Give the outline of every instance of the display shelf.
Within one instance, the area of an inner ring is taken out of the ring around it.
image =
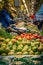
[[[1,65],[1,62],[2,64],[3,65],[4,65],[3,63],[5,63],[5,65],[6,65],[10,64],[8,65],[43,65],[43,55],[17,55],[13,56],[0,56],[0,65]]]

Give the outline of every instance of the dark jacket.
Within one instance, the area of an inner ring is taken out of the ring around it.
[[[0,21],[2,24],[2,26],[7,27],[11,24],[15,23],[11,20],[11,19],[10,15],[6,9],[3,9],[0,13]]]

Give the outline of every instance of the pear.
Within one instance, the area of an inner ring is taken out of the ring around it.
[[[34,55],[34,51],[33,53],[32,49],[29,53],[29,55]]]
[[[22,52],[18,51],[20,52],[16,52],[16,55],[22,55]]]
[[[1,56],[7,56],[7,54],[6,53],[2,53]]]
[[[21,43],[19,46],[18,44],[17,50],[20,51],[22,50],[23,46]]]
[[[22,52],[27,51],[29,47],[27,46],[29,45],[25,45],[23,49],[22,48]]]
[[[32,49],[35,53],[38,49],[38,47],[34,46],[33,48],[32,46]]]
[[[17,40],[15,44],[18,45],[21,43],[21,42]]]
[[[14,44],[12,49],[15,50],[16,50],[17,46],[15,45]]]
[[[7,44],[10,40],[11,39],[5,39],[5,41]]]
[[[23,55],[28,55],[28,52],[23,52]]]
[[[14,55],[14,51],[12,50],[7,54],[10,55]]]
[[[40,52],[37,51],[36,53],[35,51],[35,55],[40,55]]]
[[[43,51],[43,44],[41,44],[38,49],[39,51]]]

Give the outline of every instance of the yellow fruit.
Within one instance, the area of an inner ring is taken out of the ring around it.
[[[22,52],[18,52],[15,54],[19,55],[22,55]]]
[[[15,43],[16,41],[16,39],[11,39],[11,42]]]
[[[14,55],[14,51],[12,50],[7,54],[10,55]]]
[[[33,53],[32,49],[29,53],[29,55],[34,55],[34,51]]]
[[[7,44],[10,40],[11,39],[5,39],[5,40]]]

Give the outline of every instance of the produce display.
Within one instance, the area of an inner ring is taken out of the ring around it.
[[[28,23],[21,21],[19,22],[15,25],[17,29],[18,28],[23,30],[27,30],[27,33],[30,33],[28,32],[32,33],[36,33],[40,34],[40,32],[37,26],[33,24],[28,22]]]
[[[0,55],[2,56],[6,56],[9,55],[7,56],[12,55],[43,55],[43,36],[41,36],[37,34],[33,34],[29,33],[29,34],[24,33],[22,34],[17,36],[13,36],[13,38],[12,39],[8,39],[0,38]]]
[[[9,14],[11,14],[11,17],[12,19],[11,20],[13,22],[15,23],[10,25],[10,19],[9,16],[7,16],[7,11],[6,14],[4,18],[2,18],[4,14],[1,15],[1,19],[3,19],[3,21],[2,22],[4,22],[4,19],[6,22],[8,22],[9,19],[9,29],[8,28],[6,29],[7,31],[6,31],[0,28],[0,65],[43,65],[43,32],[40,32],[40,31],[36,25],[34,25],[32,22],[29,22],[28,17],[27,18],[28,21],[25,20],[26,18],[25,18],[25,14],[24,15],[22,11],[21,12],[17,11],[18,9],[17,7],[15,8],[13,4],[14,3],[13,0],[10,2],[10,0],[8,1],[8,0],[0,0],[0,12],[3,13],[1,12],[3,10],[3,6],[6,5],[8,3],[11,4],[10,8],[11,10],[9,10],[9,11],[7,10]],[[21,18],[18,18],[20,13],[21,14],[22,13],[22,15],[20,16]],[[9,33],[7,31],[13,31]],[[8,8],[8,7],[4,7],[4,8]],[[15,35],[14,37],[13,35]],[[37,5],[36,6],[37,7]],[[17,10],[16,9],[17,8]],[[10,33],[12,33],[10,34]],[[21,34],[21,33],[23,33]],[[22,3],[21,3],[22,4]],[[41,4],[41,3],[40,4]],[[13,8],[14,7],[14,8]],[[38,8],[37,8],[38,9]],[[23,15],[23,16],[22,15]],[[22,16],[22,17],[21,16]],[[6,17],[6,18],[5,17]],[[7,18],[8,17],[8,18]],[[34,17],[33,17],[34,18]],[[23,20],[22,20],[23,19]],[[1,22],[1,21],[0,21]],[[7,23],[8,24],[8,23]],[[14,34],[13,34],[14,33]],[[12,35],[11,35],[12,34]]]
[[[40,32],[37,26],[33,24],[27,24],[28,31],[29,30],[31,31],[29,32],[36,33],[40,34]]]

